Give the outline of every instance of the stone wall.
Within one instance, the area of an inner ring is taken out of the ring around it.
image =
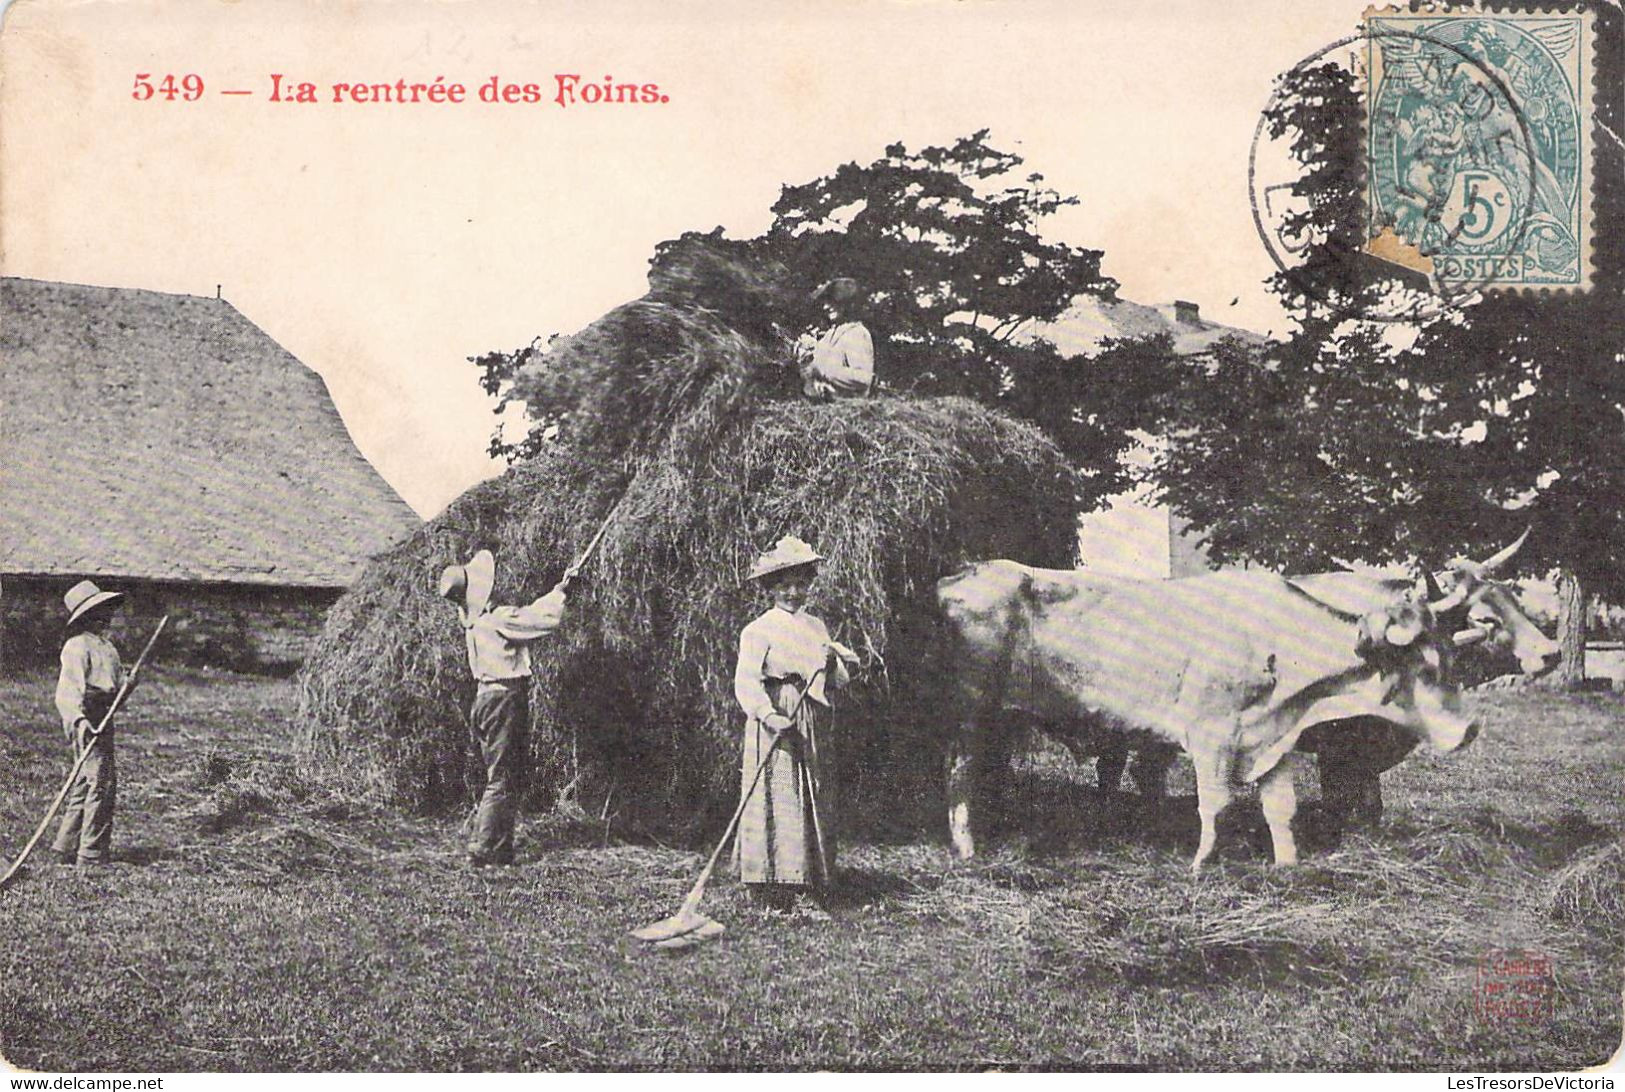
[[[162,615],[172,616],[158,654],[163,660],[270,674],[288,674],[295,670],[320,632],[327,610],[343,589],[282,588],[247,585],[148,582],[92,577],[102,589],[124,592],[128,597],[109,635],[128,662],[133,660]],[[55,661],[60,648],[65,610],[61,597],[79,578],[6,577],[0,591],[0,649],[5,669]]]

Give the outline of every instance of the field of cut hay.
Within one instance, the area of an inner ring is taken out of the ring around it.
[[[715,881],[704,907],[729,929],[717,942],[677,957],[639,951],[624,931],[673,912],[701,863],[699,853],[614,838],[596,816],[548,816],[522,824],[517,868],[473,871],[459,864],[457,819],[411,819],[302,780],[293,771],[292,685],[158,667],[122,726],[118,866],[86,875],[41,861],[0,897],[0,1051],[13,1065],[46,1070],[1025,1069],[1571,1070],[1605,1061],[1620,1042],[1625,929],[1620,914],[1622,711],[1618,696],[1498,692],[1469,698],[1485,733],[1457,757],[1414,756],[1384,778],[1390,814],[1379,834],[1337,841],[1326,830],[1310,783],[1298,824],[1305,863],[1287,871],[1270,868],[1267,833],[1254,803],[1234,807],[1214,867],[1193,881],[1186,866],[1197,835],[1188,769],[1176,769],[1169,801],[1100,798],[1090,771],[1045,748],[1019,763],[1009,824],[977,861],[955,865],[937,837],[857,842],[845,851],[831,922],[764,917],[726,876]],[[18,849],[64,768],[45,675],[0,680],[0,823],[7,855]],[[1485,963],[1510,950],[1546,960],[1549,1006],[1531,1018],[1487,1017],[1480,1006]]]

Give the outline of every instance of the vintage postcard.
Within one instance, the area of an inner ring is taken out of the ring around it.
[[[1490,1073],[1546,1074],[1542,1088],[1612,1089],[1625,947],[1625,143],[1625,12],[1616,1],[1371,7],[1366,0],[841,0],[820,4],[629,0],[11,0],[0,25],[0,1049],[14,1087],[183,1089],[223,1072],[384,1081],[412,1074],[787,1072],[1396,1073],[1482,1090]]]

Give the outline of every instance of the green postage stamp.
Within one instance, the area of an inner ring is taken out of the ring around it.
[[[1368,11],[1365,16],[1367,81],[1366,192],[1373,236],[1393,235],[1420,251],[1422,267],[1439,283],[1487,290],[1533,288],[1585,290],[1590,281],[1593,62],[1591,16],[1555,5],[1543,10],[1449,9]]]

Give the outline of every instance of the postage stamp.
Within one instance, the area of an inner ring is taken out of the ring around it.
[[[1552,1016],[1555,998],[1555,980],[1552,962],[1548,956],[1538,951],[1497,949],[1486,952],[1480,959],[1475,990],[1476,1007],[1481,1020],[1487,1023],[1501,1023],[1513,1021],[1544,1022]]]
[[[1419,249],[1432,277],[1442,285],[1471,284],[1482,290],[1533,288],[1584,290],[1590,286],[1593,59],[1591,17],[1581,10],[1511,11],[1488,9],[1368,10],[1365,17],[1367,86],[1366,195],[1374,243],[1391,252],[1395,239]]]

